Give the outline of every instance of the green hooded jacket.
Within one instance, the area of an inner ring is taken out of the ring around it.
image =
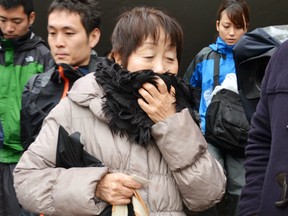
[[[0,146],[0,163],[17,163],[23,151],[20,139],[20,118],[21,100],[22,92],[26,83],[33,74],[41,73],[49,68],[49,63],[52,59],[50,52],[46,44],[42,39],[31,32],[28,32],[27,34],[21,37],[13,39],[7,39],[1,38],[0,41],[0,119],[3,130],[3,142]]]

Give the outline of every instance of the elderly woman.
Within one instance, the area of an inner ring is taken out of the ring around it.
[[[125,205],[131,202],[134,190],[138,191],[149,211],[149,215],[185,215],[183,203],[192,211],[201,211],[215,205],[222,197],[225,191],[226,179],[220,164],[208,153],[205,140],[189,109],[185,108],[178,110],[176,101],[177,89],[172,86],[168,86],[162,78],[155,78],[154,82],[144,82],[133,95],[140,95],[136,101],[139,108],[148,117],[143,119],[133,118],[140,124],[136,127],[122,128],[120,122],[126,124],[129,120],[126,113],[136,107],[128,105],[128,110],[111,112],[112,108],[117,108],[123,99],[122,105],[128,103],[129,94],[121,99],[121,93],[116,97],[118,91],[114,89],[114,94],[111,89],[114,82],[118,81],[128,74],[141,74],[140,69],[144,74],[148,70],[155,72],[159,77],[168,71],[172,74],[177,74],[182,49],[183,35],[181,27],[175,20],[162,11],[145,7],[138,7],[121,14],[112,35],[112,49],[110,56],[113,61],[101,57],[95,69],[96,72],[78,80],[65,98],[53,109],[45,120],[39,135],[35,141],[23,155],[14,172],[15,186],[19,200],[24,207],[35,212],[41,212],[48,215],[98,215],[109,205]],[[75,167],[67,169],[57,166],[57,146],[60,125],[70,134],[78,131],[81,135],[81,140],[85,151],[102,162],[104,166],[92,167]],[[140,123],[149,122],[148,118],[152,123],[150,128],[142,128]],[[116,102],[111,105],[113,95]],[[135,115],[141,113],[137,111]]]

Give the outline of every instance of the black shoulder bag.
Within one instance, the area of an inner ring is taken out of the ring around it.
[[[250,127],[243,108],[239,94],[236,93],[228,89],[222,89],[215,94],[212,98],[211,102],[208,107],[206,113],[206,126],[205,137],[208,143],[210,143],[221,150],[227,153],[238,156],[244,157],[245,147],[247,140],[248,132]],[[220,57],[218,53],[214,52],[214,89],[219,83],[219,69]]]

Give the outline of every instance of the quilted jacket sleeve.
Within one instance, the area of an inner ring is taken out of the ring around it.
[[[42,213],[46,215],[58,215],[64,212],[68,215],[93,215],[98,214],[108,205],[102,201],[95,199],[95,191],[97,183],[108,171],[107,167],[96,167],[74,168],[67,169],[55,167],[56,150],[59,125],[61,125],[69,132],[70,128],[70,124],[68,120],[69,110],[69,102],[65,98],[60,104],[53,109],[45,120],[43,126],[39,135],[36,139],[24,153],[21,159],[14,170],[14,184],[18,199],[24,208],[33,212]]]
[[[191,117],[187,109],[185,109],[180,112],[165,120],[154,125],[152,129],[152,134],[164,158],[168,164],[171,171],[180,190],[184,202],[189,209],[195,211],[202,211],[214,205],[221,200],[225,192],[226,178],[223,170],[221,166],[209,153],[207,149],[207,144],[200,130]]]

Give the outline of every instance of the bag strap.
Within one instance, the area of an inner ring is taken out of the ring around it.
[[[45,87],[47,85],[50,79],[55,67],[50,68],[48,71],[41,73],[35,74],[30,78],[28,82],[29,82],[28,87],[29,92],[32,92],[32,90],[34,86],[35,82],[39,76],[40,75],[44,75],[41,78],[41,86],[38,88]]]
[[[31,92],[33,87],[36,80],[39,75],[40,74],[34,74],[29,80],[29,92]]]
[[[220,55],[222,55],[214,51],[212,51],[212,55],[214,60],[214,73],[213,77],[214,81],[213,88],[214,90],[216,86],[219,85],[219,75],[220,59]]]
[[[148,216],[149,214],[149,210],[140,194],[135,190],[133,190],[134,196],[132,198],[133,207],[134,207],[135,216]]]
[[[137,191],[132,189],[132,190],[134,194],[132,197],[132,202],[135,216],[149,216],[149,210],[143,199],[139,193]],[[127,216],[128,214],[128,209],[127,205],[113,205],[112,208],[112,212],[111,216]]]

